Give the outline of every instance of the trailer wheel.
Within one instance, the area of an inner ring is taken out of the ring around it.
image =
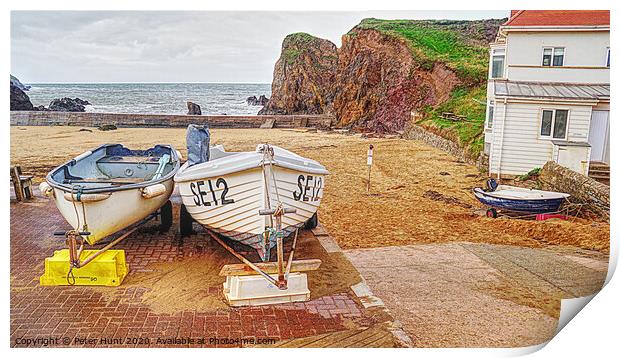
[[[172,225],[173,219],[172,209],[172,205],[170,201],[168,200],[160,209],[160,225],[159,229],[162,233],[168,231]]]
[[[498,213],[496,209],[492,208],[488,208],[486,212],[486,216],[490,218],[496,218],[498,217]]]
[[[318,213],[314,213],[314,214],[311,218],[306,221],[303,228],[306,229],[312,229],[316,228],[319,222],[318,219]]]
[[[181,237],[185,237],[190,235],[193,234],[193,226],[192,228],[193,219],[187,210],[185,205],[183,203],[180,208],[180,226],[179,230]]]

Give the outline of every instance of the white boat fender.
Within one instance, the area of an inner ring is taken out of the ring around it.
[[[161,184],[156,184],[145,187],[142,190],[142,196],[147,199],[153,198],[161,195],[167,192],[166,186],[165,185],[160,183]]]
[[[64,195],[64,199],[68,201],[83,202],[95,202],[104,200],[110,197],[112,193],[97,193],[85,194],[65,192]]]
[[[75,162],[77,162],[91,155],[92,153],[92,151],[87,151],[77,156],[72,160]]]
[[[55,196],[53,188],[46,182],[42,182],[39,186],[40,191],[41,193],[49,198],[53,198]]]

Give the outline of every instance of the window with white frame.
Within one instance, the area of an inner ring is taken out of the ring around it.
[[[492,78],[503,78],[504,76],[505,49],[494,49],[492,52],[491,75]]]
[[[543,50],[542,66],[557,67],[563,66],[564,62],[564,55],[565,49],[562,47],[544,47]]]
[[[540,135],[542,138],[561,139],[566,139],[567,135],[568,115],[569,111],[562,109],[542,109],[541,122]]]
[[[491,129],[493,125],[494,115],[494,110],[495,104],[493,100],[490,100],[488,106],[488,113],[487,124],[487,128]]]
[[[610,49],[611,48],[607,47],[606,56],[606,67],[610,67]]]

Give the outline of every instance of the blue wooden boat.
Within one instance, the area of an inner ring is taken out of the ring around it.
[[[505,185],[489,185],[490,189],[486,191],[481,188],[474,188],[473,192],[476,198],[481,202],[491,208],[498,210],[502,210],[521,213],[535,214],[550,213],[557,212],[569,194],[556,192],[538,190]],[[494,217],[498,214],[495,210],[492,213]]]

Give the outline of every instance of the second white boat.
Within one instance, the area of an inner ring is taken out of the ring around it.
[[[196,221],[207,228],[231,239],[250,246],[256,250],[263,261],[269,260],[270,249],[277,244],[273,230],[276,226],[274,215],[264,215],[265,210],[287,209],[281,217],[281,228],[286,236],[303,226],[314,227],[318,221],[316,213],[324,193],[325,177],[329,173],[324,166],[313,160],[305,158],[282,148],[261,143],[254,152],[226,152],[222,146],[209,147],[208,161],[192,165],[188,161],[179,169],[174,179],[178,186],[183,202],[181,222],[181,232],[191,230],[191,220],[188,228],[187,220],[183,218],[184,210]]]

